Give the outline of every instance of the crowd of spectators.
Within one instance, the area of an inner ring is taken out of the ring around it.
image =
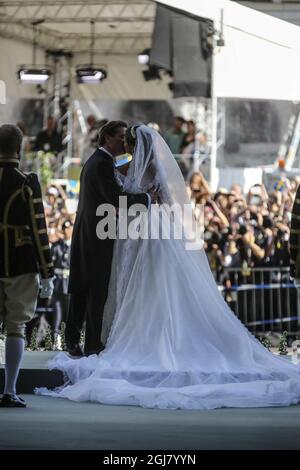
[[[190,179],[188,188],[196,217],[204,228],[204,245],[212,272],[223,293],[225,299],[231,308],[253,331],[283,330],[298,331],[298,324],[295,316],[297,309],[296,292],[290,276],[290,264],[289,241],[292,210],[297,188],[300,182],[300,177],[289,179],[282,175],[275,184],[272,191],[267,192],[263,184],[255,184],[244,194],[240,185],[234,184],[230,189],[220,188],[214,193],[211,192],[209,186],[201,173],[194,173]],[[285,322],[273,323],[273,318],[282,318],[286,317]]]
[[[204,213],[204,231],[205,247],[212,269],[217,272],[221,271],[223,267],[240,267],[246,263],[250,268],[258,267],[289,266],[289,256],[288,245],[292,207],[299,180],[290,180],[285,178],[277,183],[271,193],[267,193],[263,184],[254,184],[245,195],[240,185],[234,184],[230,190],[219,188],[215,193],[211,192],[209,186],[201,173],[193,173],[189,183],[189,190],[192,202],[197,213],[197,208],[203,207]]]
[[[241,267],[246,265],[250,268],[259,267],[289,267],[289,256],[288,245],[292,207],[297,187],[300,181],[296,178],[292,180],[284,178],[276,183],[272,192],[268,194],[263,184],[254,184],[245,195],[241,186],[235,183],[230,190],[219,188],[215,193],[211,192],[208,184],[201,173],[195,173],[190,177],[189,187],[190,197],[197,214],[197,208],[203,207],[204,215],[204,230],[205,248],[207,252],[211,267],[216,274],[226,267]]]

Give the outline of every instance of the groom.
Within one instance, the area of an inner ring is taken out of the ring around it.
[[[120,196],[127,196],[127,206],[137,203],[147,206],[152,202],[149,194],[124,194],[116,181],[114,174],[114,157],[124,153],[124,142],[127,125],[124,121],[111,121],[101,129],[99,137],[99,145],[97,149],[85,164],[82,170],[80,180],[80,193],[77,214],[72,237],[69,281],[70,305],[65,335],[67,349],[70,355],[82,357],[83,353],[79,344],[81,332],[84,320],[86,320],[86,329],[84,349],[84,355],[98,354],[103,348],[100,339],[104,307],[107,298],[113,251],[114,240],[109,238],[102,240],[98,239],[96,233],[96,227],[101,219],[96,214],[97,207],[107,202],[117,208]]]

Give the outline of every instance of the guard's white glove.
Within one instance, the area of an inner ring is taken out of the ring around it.
[[[52,296],[54,288],[54,284],[53,279],[55,278],[45,278],[47,279],[41,278],[40,281],[40,287],[41,289],[39,297],[42,298],[49,298]]]

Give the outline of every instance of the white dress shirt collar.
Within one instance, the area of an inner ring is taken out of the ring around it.
[[[99,150],[103,151],[107,154],[112,158],[113,158],[113,156],[108,150],[103,147],[99,147]]]

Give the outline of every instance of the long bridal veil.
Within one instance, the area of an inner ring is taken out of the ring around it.
[[[209,267],[204,249],[187,249],[187,241],[197,242],[192,223],[182,218],[185,230],[184,237],[122,239],[116,241],[108,299],[105,310],[105,333],[108,337],[105,350],[96,356],[73,360],[63,353],[59,353],[50,364],[50,368],[58,368],[65,373],[69,381],[62,389],[51,391],[41,389],[37,392],[78,401],[93,401],[108,404],[134,405],[153,408],[209,409],[221,407],[245,407],[284,406],[300,402],[300,368],[283,358],[277,357],[267,351],[230,310],[220,294]],[[189,204],[184,181],[169,148],[157,132],[143,125],[136,129],[136,147],[133,160],[124,184],[124,189],[132,192],[144,192],[154,186],[158,188],[162,204],[184,206]],[[160,227],[164,223],[165,218],[150,218],[153,208],[142,216]]]

